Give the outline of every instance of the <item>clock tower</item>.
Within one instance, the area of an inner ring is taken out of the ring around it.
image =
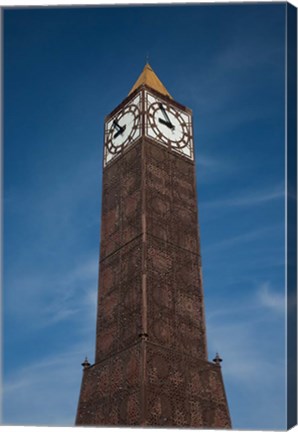
[[[232,428],[222,377],[219,355],[211,363],[207,357],[207,351],[195,178],[195,161],[191,110],[175,101],[147,63],[143,71],[127,97],[106,117],[103,170],[101,235],[95,363],[91,365],[86,359],[83,365],[83,376],[75,425],[120,425],[209,428]]]

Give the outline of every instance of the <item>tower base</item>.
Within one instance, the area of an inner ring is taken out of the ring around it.
[[[76,421],[76,425],[135,426],[192,427],[199,428],[231,428],[231,422],[221,372],[221,366],[164,348],[141,338],[137,343],[122,351],[117,353],[102,361],[84,369]]]

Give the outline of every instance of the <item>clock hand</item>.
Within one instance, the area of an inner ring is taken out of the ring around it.
[[[121,126],[118,124],[117,120],[115,120],[113,121],[113,125],[116,129],[117,127],[117,130],[121,130]]]
[[[171,122],[165,109],[162,104],[159,104],[159,106],[161,110],[166,121],[170,124],[171,124]]]
[[[174,127],[171,122],[166,121],[161,118],[159,118],[159,122],[163,124],[169,128],[172,129],[174,129]]]
[[[117,138],[120,134],[124,134],[123,133],[126,128],[126,125],[122,126],[121,127],[115,119],[113,122],[113,125],[117,130],[114,136],[114,138]]]
[[[165,120],[164,120],[160,118],[159,119],[160,122],[168,127],[168,128],[173,129],[174,129],[174,125],[171,122],[165,109],[161,103],[160,102],[159,106],[163,114]]]
[[[120,125],[120,129],[114,134],[114,139],[118,137],[120,134],[122,135],[126,128],[126,126],[125,124],[122,128]]]

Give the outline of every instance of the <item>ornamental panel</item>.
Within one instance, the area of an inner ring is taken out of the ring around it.
[[[171,273],[174,266],[174,257],[170,248],[169,243],[160,241],[159,239],[151,238],[148,240],[147,253],[147,267],[148,275],[153,274],[158,275],[160,278],[167,274]]]
[[[171,192],[171,181],[169,173],[163,170],[163,168],[158,165],[154,165],[151,161],[148,161],[146,168],[147,173],[146,182],[147,186],[152,189],[158,191],[165,196],[170,196]]]
[[[175,285],[181,289],[185,289],[189,292],[200,293],[202,289],[201,283],[200,272],[200,256],[187,251],[176,248],[175,253],[175,260],[174,275]]]
[[[149,309],[151,304],[156,307],[164,308],[174,313],[175,293],[172,281],[172,277],[169,275],[167,275],[162,278],[160,278],[155,275],[151,275],[151,276],[147,278],[149,300]]]
[[[188,161],[184,159],[171,154],[169,157],[170,157],[173,175],[177,182],[181,178],[185,181],[191,183],[194,181],[195,171],[195,166],[191,163]]]
[[[171,227],[169,224],[160,222],[160,221],[155,218],[150,216],[151,215],[147,215],[146,222],[147,233],[158,239],[165,242],[169,242],[171,239]]]
[[[108,257],[100,263],[99,282],[99,287],[98,291],[99,295],[99,303],[101,298],[106,296],[109,293],[114,290],[119,286],[121,267],[121,257],[119,252]]]
[[[146,387],[148,392],[147,399],[148,425],[163,425],[171,427],[224,428],[229,428],[231,425],[228,411],[226,407],[226,402],[221,375],[221,367],[180,352],[167,349],[163,347],[154,345],[148,342],[147,347],[147,362]],[[214,390],[216,385],[217,391]]]
[[[199,256],[156,238],[149,237],[147,241],[147,299],[148,333],[151,341],[197,356],[206,357],[205,324],[203,309],[202,289],[198,273],[199,265]]]
[[[141,237],[138,237],[122,247],[102,261],[100,265],[99,290],[97,321],[97,337],[96,360],[99,361],[139,340],[139,335],[142,331],[141,324],[142,321],[141,286],[142,253],[141,255],[142,241]]]
[[[154,426],[166,426],[171,425],[172,413],[172,404],[170,398],[166,395],[149,387],[148,388],[148,410],[147,425]]]
[[[140,411],[141,383],[141,352],[140,345],[138,344],[100,363],[98,363],[84,370],[80,399],[78,409],[76,425],[136,425],[140,423],[141,409]]]
[[[101,260],[141,234],[141,210],[142,206],[141,197],[141,156],[140,144],[127,150],[124,155],[104,170],[103,179],[104,190],[102,202],[101,250]]]
[[[203,310],[203,306],[202,297],[194,294],[190,293],[184,289],[176,289],[176,299],[175,306],[176,314],[186,318],[193,321],[195,325],[199,326],[202,321],[204,321]]]
[[[177,314],[175,317],[176,332],[175,349],[195,357],[206,359],[207,357],[206,351],[205,330],[205,323],[198,323],[193,319],[187,319]]]

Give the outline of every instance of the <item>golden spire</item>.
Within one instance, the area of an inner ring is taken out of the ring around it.
[[[172,98],[172,97],[168,92],[151,67],[148,62],[147,62],[142,72],[129,93],[130,94],[136,89],[143,84],[144,84],[160,93],[169,97]]]

